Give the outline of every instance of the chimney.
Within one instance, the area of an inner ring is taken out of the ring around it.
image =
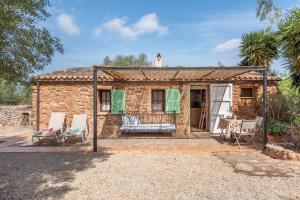
[[[160,53],[158,53],[156,57],[155,63],[154,66],[157,67],[163,67],[163,61],[162,57]]]

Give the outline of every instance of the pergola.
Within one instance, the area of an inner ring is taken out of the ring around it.
[[[97,153],[97,85],[100,81],[98,75],[98,70],[105,74],[111,77],[115,81],[127,81],[131,82],[148,81],[162,82],[166,81],[183,82],[203,82],[212,81],[225,82],[229,82],[233,80],[237,77],[246,73],[253,71],[260,71],[263,75],[263,117],[264,147],[267,143],[267,135],[268,129],[267,125],[268,115],[267,107],[268,109],[267,94],[267,72],[265,67],[238,66],[226,67],[160,67],[116,67],[98,66],[94,66],[93,69],[93,134],[93,151]]]

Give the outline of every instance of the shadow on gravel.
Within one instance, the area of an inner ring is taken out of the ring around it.
[[[62,198],[67,193],[77,189],[70,187],[69,183],[73,181],[75,178],[76,173],[82,172],[90,168],[95,168],[95,162],[105,162],[111,154],[100,152],[97,153],[22,153],[0,153],[0,199],[47,199],[51,198],[58,199]]]

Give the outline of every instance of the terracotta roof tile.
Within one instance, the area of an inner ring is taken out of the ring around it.
[[[93,67],[72,67],[74,68],[69,68],[62,70],[55,71],[40,75],[35,77],[36,80],[47,81],[92,81],[93,79],[92,75],[93,71]],[[229,80],[262,80],[262,74],[258,72],[253,71],[240,75],[234,76]],[[99,70],[98,74],[98,78],[99,80],[108,81],[113,81],[114,79],[113,77]],[[222,80],[224,79],[221,76],[212,78],[208,77],[201,80]],[[131,74],[129,74],[129,78],[125,80],[144,80],[144,76],[137,79],[135,78],[130,77]],[[173,79],[167,76],[171,74],[166,74],[163,79],[165,81],[169,80],[173,81]],[[280,79],[274,76],[268,76],[268,80],[280,80]],[[186,80],[194,80],[190,78],[190,75],[187,71],[187,77],[183,79]],[[202,75],[200,74],[197,76],[194,75],[195,80],[200,78],[201,78]],[[153,78],[149,80],[161,80],[154,77]],[[135,72],[131,72],[129,73],[133,73]],[[152,72],[150,73],[154,73],[156,72]]]

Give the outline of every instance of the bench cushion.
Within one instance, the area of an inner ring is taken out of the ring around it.
[[[164,124],[147,124],[129,125],[122,125],[119,130],[121,132],[172,132],[176,130],[176,126],[174,124],[166,123]]]

